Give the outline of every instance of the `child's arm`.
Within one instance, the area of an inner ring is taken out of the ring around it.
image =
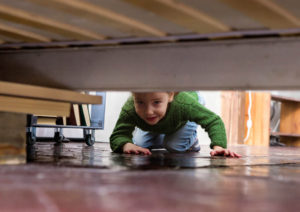
[[[130,110],[129,112],[123,109],[122,110],[119,117],[114,129],[110,137],[110,144],[112,151],[118,153],[139,154],[151,155],[151,153],[149,149],[143,148],[133,144],[132,138],[134,129],[136,125],[134,121],[134,117],[130,114]]]
[[[133,144],[132,139],[132,132],[134,131],[135,127],[135,125],[129,121],[128,122],[128,118],[125,117],[127,116],[120,116],[112,133],[110,137],[110,144],[112,151],[118,153],[122,153],[123,151],[123,147],[128,143],[129,143]]]
[[[146,155],[150,155],[152,154],[149,149],[140,147],[134,144],[130,143],[126,143],[123,147],[123,152],[129,154],[139,154],[141,153]]]
[[[116,127],[115,127],[113,132],[110,137],[110,145],[113,152],[123,153],[132,154],[140,154],[151,155],[151,153],[149,149],[140,147],[134,144],[133,145],[132,137],[132,133],[135,127],[136,126],[127,122],[117,122]]]
[[[233,157],[240,158],[241,156],[241,155],[234,152],[228,149],[224,149],[223,147],[218,146],[214,146],[212,151],[210,153],[211,156],[222,156],[231,157],[235,158]]]
[[[195,105],[193,105],[191,114],[192,116],[191,120],[197,123],[202,127],[203,127],[208,134],[210,138],[211,142],[210,147],[212,150],[210,154],[212,155],[210,156],[215,156],[220,155],[218,156],[235,157],[240,157],[242,156],[228,149],[226,149],[227,147],[227,138],[226,133],[225,126],[221,118],[213,112],[209,110],[203,106],[199,104]]]

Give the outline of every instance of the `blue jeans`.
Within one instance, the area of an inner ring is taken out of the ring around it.
[[[133,136],[133,140],[134,144],[138,145],[138,146],[151,149],[158,148],[165,148],[170,152],[184,152],[188,150],[194,144],[197,139],[197,129],[198,125],[196,123],[188,121],[185,125],[178,130],[172,134],[167,135],[144,131],[138,128],[136,128],[136,129]],[[201,97],[198,92],[199,100],[200,104],[204,104],[204,100],[202,96]]]

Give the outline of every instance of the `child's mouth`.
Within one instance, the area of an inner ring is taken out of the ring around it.
[[[154,122],[155,121],[157,117],[148,117],[145,119],[149,122]]]

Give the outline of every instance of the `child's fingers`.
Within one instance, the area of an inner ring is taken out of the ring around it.
[[[124,153],[129,154],[139,154],[139,152],[135,149],[128,149],[124,151]]]
[[[242,156],[232,151],[228,150],[224,150],[226,149],[222,150],[214,150],[210,152],[210,155],[213,156],[220,156],[235,157],[239,158]]]
[[[235,157],[235,153],[231,151],[229,151],[230,158],[231,157]]]
[[[131,150],[125,150],[124,153],[129,154],[135,153]]]
[[[229,150],[225,150],[224,152],[224,156],[231,157],[235,157],[234,152],[233,152]]]
[[[124,153],[129,154],[138,154],[136,155],[141,154],[150,155],[152,154],[149,149],[138,147],[140,148],[135,148],[124,150]]]
[[[225,151],[224,149],[224,155],[226,156],[230,156],[231,154],[231,152],[230,151],[226,149]]]
[[[140,151],[142,153],[146,155],[151,155],[152,154],[149,149],[145,148],[141,148]]]
[[[210,152],[211,156],[224,155],[223,151],[224,152],[225,151],[214,150]]]
[[[229,155],[227,156],[240,158],[242,156],[234,152],[229,150]]]
[[[229,151],[230,153],[228,156],[235,158],[239,158],[242,156],[232,151]]]
[[[131,154],[138,154],[138,153],[135,149],[131,149],[131,151],[130,149],[128,153]]]
[[[228,156],[229,155],[229,151],[227,150],[220,150],[218,154],[219,155]]]
[[[241,156],[241,155],[234,152],[235,157],[240,158]]]
[[[211,151],[211,156],[225,155],[225,154],[224,150],[215,150]]]
[[[146,149],[146,155],[152,155],[151,151],[148,149]]]

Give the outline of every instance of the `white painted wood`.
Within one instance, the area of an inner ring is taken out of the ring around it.
[[[277,90],[290,89],[300,89],[300,37],[288,37],[286,38],[251,39],[220,41],[156,44],[83,48],[12,51],[0,51],[0,80],[6,80],[55,87],[90,90],[136,90],[140,91],[151,90],[210,90],[233,89],[273,89]]]

